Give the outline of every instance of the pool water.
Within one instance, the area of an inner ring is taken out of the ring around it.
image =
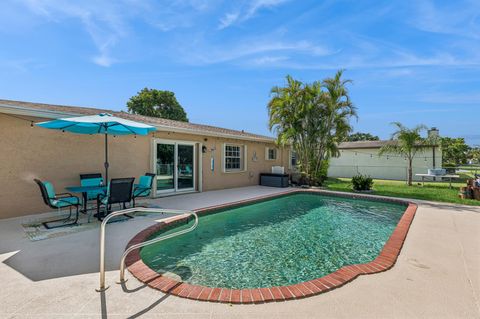
[[[200,218],[198,228],[190,233],[145,247],[140,252],[142,260],[151,268],[160,273],[169,272],[181,277],[182,281],[203,286],[239,289],[290,285],[318,278],[333,272],[345,265],[369,262],[376,258],[406,209],[404,205],[356,199],[302,193],[290,195],[226,210]],[[190,227],[191,223],[180,227]],[[177,231],[178,227],[167,232]]]

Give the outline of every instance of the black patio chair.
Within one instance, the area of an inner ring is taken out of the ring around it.
[[[97,198],[97,217],[99,220],[111,212],[112,206],[114,204],[118,204],[126,210],[126,204],[132,202],[133,185],[135,178],[123,178],[111,179],[106,194],[99,194]],[[104,208],[104,214],[101,214],[100,212],[102,205]]]
[[[63,208],[69,208],[69,216],[66,218],[54,220],[42,223],[47,229],[68,226],[77,224],[79,215],[79,206],[82,204],[79,198],[70,193],[60,193],[56,194],[52,183],[47,181],[43,182],[37,179],[33,179],[39,186],[44,203],[51,208],[56,209],[59,211]],[[72,220],[72,207],[75,207],[76,211],[75,217],[72,222],[68,223],[67,222]],[[60,223],[54,226],[49,226],[53,223]]]
[[[135,207],[135,199],[139,197],[146,197],[150,196],[152,189],[154,180],[156,175],[151,173],[146,173],[145,175],[141,176],[140,175],[139,184],[134,185],[133,195],[132,197],[133,203],[133,207]]]

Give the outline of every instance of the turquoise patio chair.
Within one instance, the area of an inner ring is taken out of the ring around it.
[[[40,188],[41,193],[45,204],[51,208],[56,209],[59,211],[64,208],[69,208],[69,215],[67,218],[54,220],[42,223],[47,229],[68,226],[77,224],[79,215],[79,207],[82,203],[80,199],[70,193],[55,193],[54,187],[51,183],[47,181],[43,182],[35,178],[34,180]],[[68,223],[67,222],[72,220],[72,207],[75,207],[76,211],[76,215],[72,222]],[[62,222],[54,226],[50,226],[50,224],[56,223]]]
[[[91,173],[89,174],[80,174],[80,182],[81,186],[99,186],[103,185],[103,181],[102,174],[98,173]],[[91,191],[87,192],[87,200],[96,200],[99,194],[104,194],[104,190],[99,190],[95,191]]]
[[[151,173],[146,173],[145,175],[141,176],[140,175],[139,184],[134,184],[133,198],[132,196],[133,203],[133,207],[135,207],[135,199],[139,197],[146,197],[150,196],[152,190],[153,184],[154,179],[156,175]]]

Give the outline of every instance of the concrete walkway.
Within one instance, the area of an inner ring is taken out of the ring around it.
[[[98,229],[90,230],[61,237],[34,242],[28,241],[20,225],[22,219],[0,220],[0,277],[2,281],[0,292],[0,318],[215,318],[480,318],[480,208],[418,201],[419,207],[402,251],[394,268],[384,273],[360,277],[340,288],[314,297],[294,301],[254,305],[233,305],[209,303],[188,300],[166,295],[143,285],[131,277],[124,288],[116,284],[120,257],[128,240],[141,230],[155,222],[153,218],[138,218],[127,222],[109,224],[107,237],[107,282],[111,287],[104,293],[98,293],[94,290],[98,285]],[[235,189],[182,195],[155,200],[155,204],[167,208],[190,209],[219,204],[284,191],[280,189],[259,187],[248,187]]]

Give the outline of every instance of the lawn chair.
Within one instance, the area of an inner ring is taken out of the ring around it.
[[[99,194],[97,197],[97,217],[99,220],[111,212],[112,204],[118,204],[126,210],[126,203],[130,203],[132,201],[133,185],[135,178],[123,178],[111,179],[107,189],[107,194]],[[104,208],[104,214],[101,214],[100,212],[102,205]]]
[[[73,195],[70,193],[62,193],[56,194],[52,183],[47,181],[43,182],[37,179],[33,179],[38,185],[40,189],[44,203],[51,208],[56,209],[59,211],[63,208],[69,207],[69,216],[64,219],[59,219],[41,223],[48,229],[73,225],[77,225],[79,214],[79,206],[81,205],[81,201],[78,197]],[[72,207],[75,207],[76,211],[75,219],[71,223],[66,223],[71,220],[72,212]],[[59,222],[63,222],[58,225],[52,226],[48,225],[53,223],[57,223]]]
[[[133,203],[133,207],[135,207],[135,199],[139,197],[146,197],[150,196],[153,185],[153,182],[156,175],[151,173],[146,173],[146,174],[140,177],[139,184],[135,184],[134,186],[133,197],[132,196]]]

